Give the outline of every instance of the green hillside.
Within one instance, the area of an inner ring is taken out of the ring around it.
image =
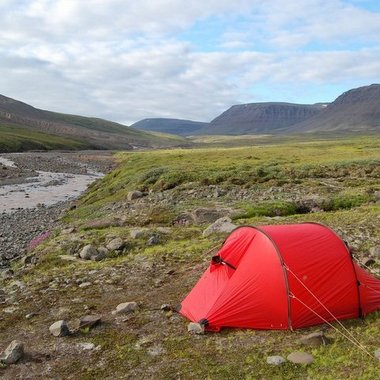
[[[60,149],[78,149],[78,147],[97,149],[124,150],[170,147],[187,146],[193,145],[183,137],[153,134],[135,129],[121,124],[102,119],[75,115],[52,112],[35,108],[25,103],[0,95],[0,126],[7,129],[7,136],[0,140],[0,152],[12,150],[14,145],[18,150],[41,149],[56,149],[57,142]],[[19,135],[26,138],[21,145]],[[49,143],[55,141],[54,145]]]
[[[91,148],[91,145],[85,142],[67,138],[47,134],[16,127],[0,125],[0,153],[9,152],[19,152],[33,150],[46,150],[63,149],[74,150],[87,149]]]

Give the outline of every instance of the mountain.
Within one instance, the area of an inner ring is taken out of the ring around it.
[[[197,132],[200,134],[229,135],[259,134],[270,134],[279,132],[295,124],[303,121],[322,112],[326,105],[321,103],[312,105],[295,104],[291,103],[267,102],[269,103],[256,103],[237,105],[233,106],[210,122],[209,126]]]
[[[160,132],[174,134],[183,136],[187,136],[191,135],[195,133],[201,129],[206,127],[209,123],[186,120],[179,119],[161,118],[148,118],[137,122],[131,125],[131,127],[141,130],[150,131]]]
[[[186,140],[179,137],[154,134],[128,127],[124,125],[101,119],[52,112],[35,108],[25,103],[0,95],[0,151],[40,149],[101,149],[128,150],[136,147],[151,148],[189,145]]]
[[[318,131],[322,132],[367,132],[380,131],[380,84],[373,84],[371,85],[352,89],[342,94],[333,102],[326,107],[323,111],[312,117],[298,124],[292,126],[285,132],[314,132]]]

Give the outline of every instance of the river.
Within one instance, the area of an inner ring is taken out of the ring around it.
[[[22,183],[0,186],[0,213],[11,213],[14,211],[22,209],[31,209],[43,206],[50,206],[57,203],[74,199],[81,195],[92,182],[104,175],[98,172],[89,172],[84,174],[59,173],[43,171],[37,171],[38,176],[34,177],[30,177]],[[0,165],[13,168],[18,167],[13,161],[0,155]]]

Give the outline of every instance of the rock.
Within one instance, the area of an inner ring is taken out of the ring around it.
[[[95,344],[91,343],[78,343],[77,346],[79,348],[82,350],[91,350],[95,349]]]
[[[147,243],[148,246],[150,246],[158,244],[160,239],[159,238],[157,235],[154,235],[150,237]]]
[[[375,264],[376,262],[373,258],[369,257],[363,257],[361,261],[361,263],[365,266],[371,266]]]
[[[201,335],[205,333],[204,325],[197,323],[192,322],[188,324],[188,328],[187,329],[190,334],[199,335]]]
[[[109,251],[106,247],[100,246],[102,247],[98,247],[97,250],[98,254],[93,256],[91,256],[91,260],[94,261],[100,261],[106,258],[109,252]]]
[[[12,278],[14,274],[13,270],[9,269],[5,269],[5,270],[0,271],[0,279],[3,279],[4,280]]]
[[[281,356],[276,355],[274,356],[268,356],[267,359],[267,363],[271,365],[275,365],[277,366],[281,365],[287,361]]]
[[[163,304],[162,306],[161,304],[160,310],[165,311],[172,311],[173,309],[173,307],[169,304]]]
[[[141,198],[142,196],[143,198],[143,193],[139,191],[135,190],[137,191],[132,191],[127,194],[127,200],[130,201]]]
[[[225,212],[218,210],[214,208],[198,208],[192,213],[193,219],[196,224],[209,223],[211,223],[222,217]]]
[[[122,303],[117,306],[115,311],[113,312],[114,314],[129,313],[135,312],[138,308],[138,306],[137,302],[124,302],[126,303]]]
[[[288,360],[293,363],[298,364],[310,364],[314,361],[314,357],[311,355],[307,353],[297,351],[299,352],[293,352],[287,356],[287,360]]]
[[[84,282],[80,284],[79,283],[79,288],[84,288],[89,287],[93,284],[90,282]]]
[[[151,356],[155,357],[156,356],[162,355],[162,354],[166,353],[165,347],[164,349],[161,345],[155,345],[151,347],[150,346],[147,350],[147,353]]]
[[[91,245],[86,245],[81,251],[79,254],[80,257],[85,260],[91,260],[92,257],[96,257],[99,254],[97,250],[94,246],[90,244]]]
[[[377,246],[370,248],[369,252],[371,256],[380,258],[380,246]]]
[[[375,349],[374,354],[375,358],[379,359],[380,361],[380,348],[376,350]]]
[[[130,230],[130,235],[132,239],[138,239],[143,237],[147,234],[149,230],[145,228],[134,228]]]
[[[212,224],[203,232],[203,236],[208,236],[214,233],[229,233],[233,231],[237,226],[233,224],[231,219],[228,217],[223,217],[217,220]]]
[[[81,329],[86,328],[90,328],[94,327],[100,324],[101,322],[101,316],[97,315],[87,315],[81,318],[80,317],[79,328]]]
[[[119,237],[113,239],[106,245],[107,249],[111,251],[115,251],[122,250],[125,246],[125,242]]]
[[[312,333],[300,338],[300,342],[301,344],[313,347],[318,347],[322,345],[324,346],[331,343],[330,339],[327,338],[322,331],[318,331],[320,332],[316,332]]]
[[[50,333],[54,336],[56,337],[60,337],[70,335],[70,331],[67,323],[65,320],[61,320],[52,324],[49,328]]]
[[[13,340],[8,346],[5,350],[0,357],[0,362],[2,362],[6,364],[13,364],[15,363],[23,357],[24,353],[24,346],[22,342],[15,340]]]
[[[168,227],[157,227],[157,231],[165,235],[171,234],[172,233],[172,229]]]

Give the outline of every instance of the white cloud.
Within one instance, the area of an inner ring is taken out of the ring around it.
[[[0,93],[22,100],[42,108],[102,117],[129,123],[147,117],[159,116],[209,120],[236,102],[261,100],[257,88],[279,84],[289,86],[289,94],[293,82],[316,84],[357,81],[374,82],[380,75],[380,50],[372,46],[380,37],[380,15],[338,0],[304,0],[301,7],[299,1],[269,0],[265,2],[244,0],[177,1],[163,0],[99,0],[85,1],[63,0],[0,0],[0,22],[3,28],[0,43]],[[197,27],[197,23],[207,23],[211,17],[222,32],[218,36],[221,44],[208,51],[202,48],[202,41],[179,38],[178,33]],[[349,41],[354,41],[358,46],[351,47]],[[312,44],[319,45],[314,51]]]

